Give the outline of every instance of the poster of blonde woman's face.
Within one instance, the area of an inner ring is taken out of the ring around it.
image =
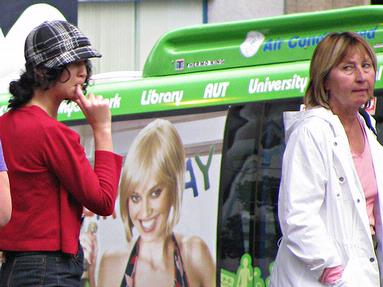
[[[129,216],[134,226],[140,235],[143,241],[151,241],[166,236],[166,229],[171,202],[170,190],[164,185],[159,183],[152,177],[148,177],[148,179],[137,185],[128,198],[128,204]]]
[[[156,248],[164,242],[168,253],[174,251],[173,238],[177,239],[181,252],[183,262],[189,262],[185,266],[201,267],[209,272],[199,272],[187,269],[191,282],[203,279],[210,282],[201,286],[215,286],[209,281],[215,278],[216,238],[218,206],[219,174],[221,159],[219,145],[223,132],[225,116],[217,117],[180,121],[176,119],[171,125],[157,120],[133,121],[129,129],[121,128],[121,134],[118,135],[122,145],[116,148],[125,153],[124,169],[120,180],[119,194],[114,217],[104,218],[89,214],[86,219],[85,232],[90,223],[96,223],[98,228],[96,233],[98,248],[94,276],[102,286],[120,286],[121,280],[115,284],[109,282],[119,276],[125,271],[127,261],[133,248],[138,245],[141,258],[147,254],[143,250],[155,246]],[[204,261],[196,264],[190,262],[194,257],[191,253],[204,255]],[[219,120],[221,129],[215,128],[207,133],[200,133],[202,129],[213,126]],[[164,275],[174,274],[172,270],[165,270]],[[149,273],[143,276],[151,278]],[[196,273],[206,275],[198,277]],[[126,261],[121,263],[121,257]]]

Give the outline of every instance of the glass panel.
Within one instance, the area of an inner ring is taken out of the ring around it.
[[[247,263],[251,259],[251,267],[258,268],[253,270],[261,273],[261,280],[265,280],[269,275],[269,266],[276,256],[278,240],[281,236],[277,215],[277,208],[278,192],[281,173],[281,166],[284,147],[284,131],[282,115],[283,111],[300,109],[301,100],[274,101],[259,103],[252,103],[241,106],[232,107],[227,118],[223,152],[221,179],[220,187],[221,203],[220,210],[221,220],[219,227],[218,246],[219,250],[218,267],[225,270],[222,274],[227,278],[232,276],[234,281],[241,267],[241,263],[248,253],[249,256]]]

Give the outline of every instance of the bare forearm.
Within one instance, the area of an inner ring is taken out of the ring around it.
[[[0,213],[0,227],[2,227],[8,223],[10,219],[12,210],[12,206],[10,192],[9,182],[7,172],[3,171],[5,172],[0,172],[0,200],[1,204]]]
[[[101,129],[94,129],[93,131],[95,144],[95,148],[96,150],[113,151],[112,135],[111,130],[110,128],[105,128]]]

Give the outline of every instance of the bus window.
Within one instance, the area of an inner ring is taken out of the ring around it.
[[[243,268],[247,268],[255,276],[253,280],[267,281],[272,263],[277,253],[277,244],[281,234],[277,214],[278,191],[281,174],[281,166],[284,147],[284,131],[282,115],[284,111],[299,110],[301,99],[292,99],[247,104],[230,108],[226,123],[222,157],[220,192],[220,218],[218,234],[218,256],[217,261],[221,276],[221,286],[233,286]]]

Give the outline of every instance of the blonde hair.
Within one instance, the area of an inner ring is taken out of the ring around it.
[[[169,121],[161,119],[156,119],[141,130],[130,147],[125,161],[119,190],[120,202],[120,212],[124,225],[126,237],[129,242],[132,238],[132,230],[133,224],[129,215],[129,206],[128,204],[130,196],[139,185],[146,180],[148,176],[154,176],[157,183],[163,185],[169,190],[171,201],[169,214],[166,228],[166,232],[170,233],[179,220],[182,201],[182,197],[185,185],[185,154],[183,144],[179,135],[175,128]]]
[[[355,32],[343,32],[341,33],[330,33],[320,42],[314,51],[310,65],[310,79],[304,98],[304,103],[307,108],[318,106],[321,106],[330,109],[329,102],[329,96],[326,90],[325,85],[331,70],[340,63],[351,49],[356,49],[362,52],[366,52],[372,62],[375,73],[377,68],[377,64],[376,55],[366,40]]]

